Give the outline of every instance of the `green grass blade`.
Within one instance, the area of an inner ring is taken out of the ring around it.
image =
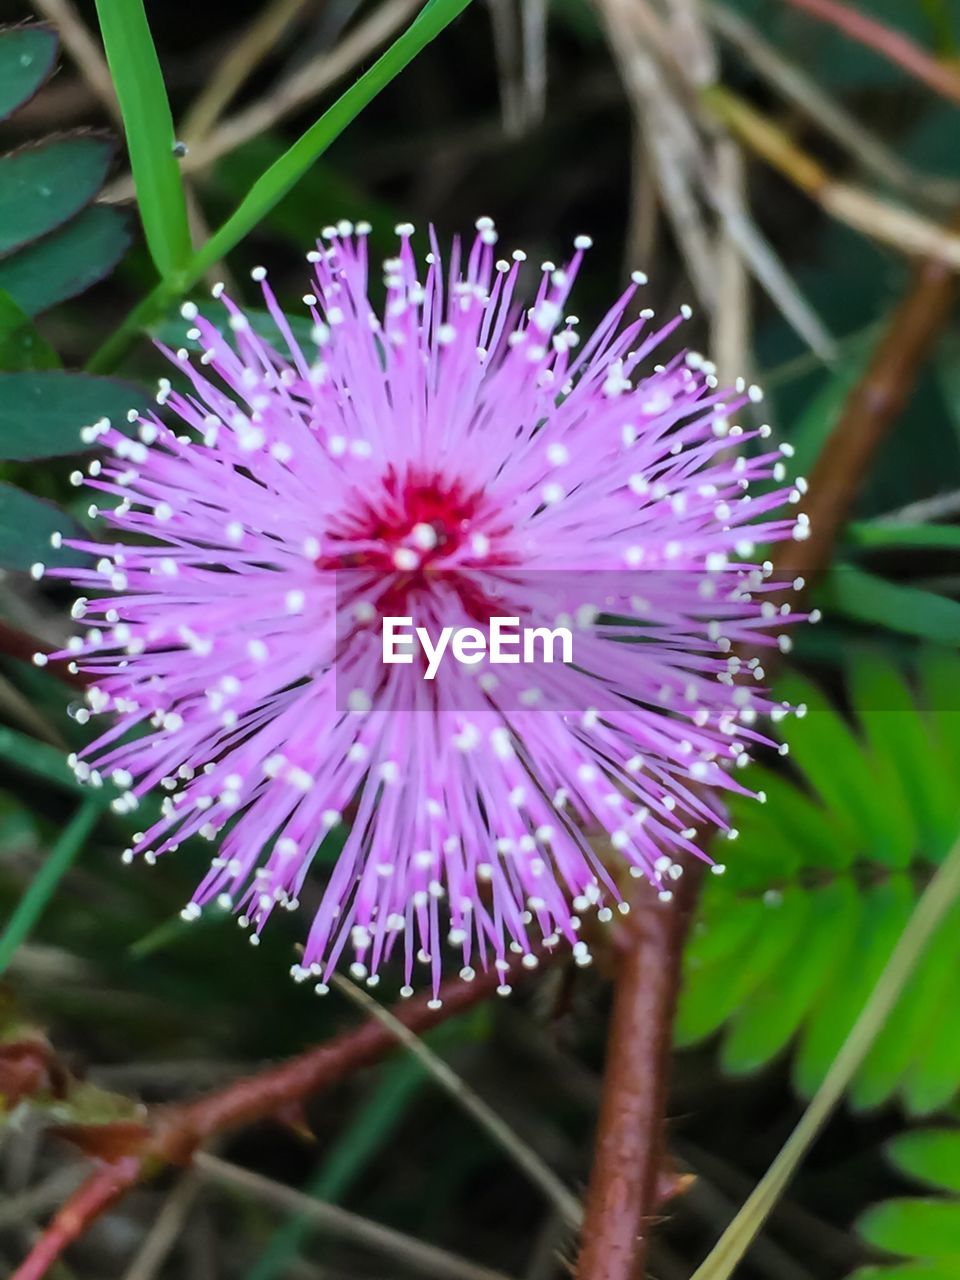
[[[0,760],[14,768],[38,777],[51,785],[84,795],[89,794],[89,788],[79,782],[67,764],[65,754],[61,749],[4,726],[0,726]],[[116,792],[109,787],[107,798],[112,799]]]
[[[770,1167],[691,1280],[729,1280],[761,1228],[865,1058],[923,956],[928,943],[960,893],[960,839],[921,896],[863,1010],[835,1058],[826,1077],[800,1121]]]
[[[320,1200],[338,1203],[370,1160],[392,1136],[415,1093],[426,1081],[425,1071],[416,1060],[403,1057],[385,1069],[378,1084],[340,1141],[333,1146],[314,1179],[307,1187],[307,1193]],[[246,1275],[245,1280],[276,1280],[286,1274],[292,1260],[315,1231],[315,1225],[304,1213],[292,1217],[277,1230]]]
[[[297,182],[338,136],[396,75],[455,18],[466,8],[471,0],[428,0],[427,4],[409,27],[391,46],[253,185],[236,210],[195,256],[190,267],[190,277],[195,280],[243,239]]]
[[[960,644],[960,603],[929,591],[887,580],[847,565],[839,565],[826,575],[819,589],[817,599],[825,614],[841,615],[858,622],[954,647]]]
[[[960,550],[960,527],[955,525],[935,524],[910,524],[888,521],[851,522],[844,530],[848,539],[855,546],[865,548],[889,548],[948,549]]]
[[[164,280],[176,276],[186,268],[192,252],[183,184],[174,150],[175,137],[172,117],[161,70],[143,6],[142,0],[95,0],[106,54],[121,110],[140,213],[149,250],[160,275]]]
[[[64,875],[80,852],[104,807],[103,793],[94,793],[83,802],[54,845],[17,905],[0,937],[0,975],[4,972],[17,949],[35,925]]]
[[[87,372],[104,373],[113,370],[142,330],[161,319],[183,293],[197,282],[213,264],[235,247],[298,181],[322,153],[391,80],[412,61],[415,56],[467,7],[471,0],[429,0],[413,23],[355,84],[340,97],[319,120],[258,179],[239,206],[190,262],[175,282],[163,280],[132,311],[87,363]],[[98,0],[98,5],[117,4],[120,0]]]

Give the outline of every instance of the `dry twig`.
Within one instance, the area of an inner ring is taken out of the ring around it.
[[[269,53],[299,15],[307,0],[273,0],[256,17],[230,49],[191,106],[183,121],[180,131],[186,144],[194,144],[207,135],[255,68]]]

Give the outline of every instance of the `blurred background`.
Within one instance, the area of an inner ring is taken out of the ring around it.
[[[957,0],[853,0],[842,8],[876,32],[896,28],[945,76],[930,84],[852,34],[791,0],[478,0],[389,85],[212,275],[255,306],[249,268],[267,262],[275,290],[292,308],[310,283],[304,255],[326,223],[368,217],[375,254],[390,255],[397,221],[466,237],[480,214],[495,217],[504,246],[528,251],[531,285],[543,259],[562,260],[579,232],[595,240],[574,295],[579,316],[596,322],[632,268],[644,269],[657,312],[694,307],[683,340],[767,389],[763,417],[796,448],[800,472],[811,467],[924,255],[959,263],[960,137],[960,6]],[[826,621],[799,637],[784,690],[823,709],[795,731],[793,764],[756,766],[771,799],[762,816],[743,814],[739,872],[706,894],[692,939],[671,1084],[669,1190],[648,1267],[661,1280],[687,1277],[787,1137],[890,951],[912,902],[960,828],[957,642],[960,638],[960,333],[948,323],[868,476],[821,599]],[[155,868],[120,866],[123,819],[101,819],[27,938],[5,959],[0,1034],[10,1044],[41,1033],[83,1089],[10,1107],[0,1135],[0,1273],[9,1274],[83,1167],[80,1155],[48,1131],[59,1122],[133,1116],[132,1103],[180,1100],[320,1041],[363,1016],[338,990],[322,1001],[286,977],[309,910],[274,921],[255,951],[227,918],[180,923],[202,857],[187,847]],[[257,1125],[221,1144],[216,1156],[359,1215],[353,1236],[207,1173],[168,1171],[105,1216],[53,1274],[65,1280],[360,1278],[442,1275],[552,1280],[569,1273],[574,1245],[561,1213],[416,1059],[399,1054],[311,1103],[303,1126]],[[932,1280],[960,1272],[960,1145],[922,1192],[886,1144],[919,1126],[950,1131],[960,1070],[957,920],[953,919],[878,1051],[738,1274],[746,1280],[831,1280],[902,1258],[889,1280]],[[181,138],[196,235],[220,223],[263,170],[417,13],[417,0],[154,1],[146,6]],[[427,1041],[577,1195],[589,1171],[608,1015],[610,965],[583,971],[559,965],[516,996],[450,1021]],[[130,197],[124,146],[98,54],[94,4],[0,0],[0,23],[46,18],[61,31],[56,73],[0,125],[0,151],[83,130],[114,139],[98,200],[111,208],[89,259],[83,294],[30,301],[22,266],[0,251],[0,281],[66,367],[80,367],[155,280]],[[84,735],[64,714],[73,692],[11,655],[0,660],[0,921],[10,918],[80,803],[59,758]],[[13,554],[0,589],[0,617],[51,646],[69,634],[69,596],[33,582]],[[31,461],[15,455],[1,466],[6,483],[79,511],[67,457]],[[142,341],[125,356],[120,374],[136,383],[157,377],[163,361]],[[363,1224],[387,1224],[412,1242],[385,1246]],[[175,311],[154,329],[178,341]]]

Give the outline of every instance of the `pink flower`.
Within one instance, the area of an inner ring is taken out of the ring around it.
[[[296,908],[312,860],[326,839],[342,841],[294,976],[324,983],[346,949],[354,975],[374,982],[386,959],[401,952],[406,993],[421,962],[436,993],[446,943],[458,954],[463,975],[567,939],[580,963],[591,957],[578,932],[584,913],[626,911],[618,870],[649,878],[668,896],[683,852],[699,856],[696,827],[725,821],[716,792],[739,787],[731,772],[757,740],[760,667],[742,668],[731,646],[775,644],[784,616],[764,601],[765,570],[749,565],[756,543],[806,534],[805,518],[776,518],[785,491],[747,492],[753,481],[784,478],[782,460],[732,421],[753,391],[719,392],[710,365],[691,354],[650,370],[651,357],[680,321],[653,328],[650,310],[633,319],[640,274],[585,340],[565,305],[588,242],[581,238],[566,268],[546,264],[530,310],[513,301],[524,255],[497,261],[493,224],[484,218],[465,257],[455,241],[446,274],[435,242],[422,274],[405,228],[385,270],[386,304],[378,316],[367,299],[366,227],[328,229],[314,254],[313,341],[300,346],[264,280],[265,303],[289,350],[283,356],[255,335],[244,313],[224,297],[231,342],[189,304],[182,310],[204,354],[174,357],[192,392],[160,391],[174,425],[144,417],[133,436],[104,423],[86,432],[109,452],[86,482],[120,503],[100,513],[116,540],[73,544],[98,558],[96,567],[66,571],[85,593],[73,610],[91,627],[68,652],[95,681],[80,717],[106,713],[110,727],[73,763],[80,778],[109,775],[123,792],[115,807],[131,811],[151,788],[165,789],[161,816],[124,855],[154,858],[197,834],[215,843],[214,859],[185,916],[214,901],[237,910],[254,943],[275,907]],[[531,624],[567,622],[578,646],[572,662],[493,668],[445,660],[427,681],[424,658],[385,666],[380,640],[384,617],[406,615],[426,628],[486,626],[505,614]]]

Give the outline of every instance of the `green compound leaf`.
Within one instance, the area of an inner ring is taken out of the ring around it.
[[[81,293],[108,275],[124,255],[131,241],[129,219],[124,212],[112,206],[98,204],[86,209],[66,225],[11,256],[0,260],[0,287],[12,296],[26,314],[34,316],[63,301]]]
[[[54,533],[61,533],[64,537],[83,538],[87,536],[86,531],[71,517],[52,504],[4,483],[0,483],[0,567],[28,571],[37,562],[48,566],[80,563],[83,559],[81,554],[66,548],[53,549],[50,539]]]
[[[896,1167],[913,1178],[932,1187],[960,1195],[960,1129],[931,1129],[909,1132],[899,1136],[890,1142],[887,1149],[889,1157]]]
[[[106,417],[119,427],[125,424],[128,411],[143,403],[146,393],[134,385],[117,380],[67,372],[43,373],[0,373],[0,460],[22,460],[78,454],[91,447],[80,438],[80,430]]]
[[[726,1027],[719,1055],[724,1070],[737,1076],[757,1070],[794,1045],[793,1080],[800,1094],[811,1095],[820,1085],[892,951],[925,881],[944,857],[960,826],[960,657],[953,651],[931,650],[920,655],[915,683],[872,652],[860,653],[848,672],[847,686],[853,717],[849,724],[813,684],[794,675],[777,686],[776,696],[807,706],[806,715],[781,722],[794,777],[752,765],[740,776],[749,788],[766,793],[766,803],[734,796],[729,807],[740,836],[728,860],[725,846],[713,849],[718,861],[729,862],[725,875],[708,878],[685,954],[685,973],[676,1026],[677,1045],[690,1045]],[[960,911],[957,907],[940,925],[895,1009],[851,1082],[847,1097],[854,1108],[879,1107],[897,1093],[911,1113],[926,1114],[948,1103],[960,1087],[960,997],[954,977],[960,967]]]
[[[0,287],[0,370],[22,370],[55,369],[60,367],[60,360],[56,353],[36,330],[31,319],[4,290]]]
[[[858,1225],[859,1232],[869,1243],[892,1254],[951,1265],[955,1269],[942,1271],[944,1276],[955,1277],[960,1269],[960,1203],[951,1200],[920,1197],[886,1202],[870,1209],[861,1219]]]
[[[113,143],[101,136],[85,135],[50,139],[0,157],[0,254],[6,254],[25,244],[36,240],[66,222],[93,200],[104,181],[114,152]]]
[[[907,1132],[896,1137],[887,1145],[887,1157],[901,1173],[939,1194],[898,1198],[870,1207],[857,1224],[858,1233],[870,1247],[903,1258],[858,1269],[849,1280],[955,1280],[960,1271],[960,1129],[937,1128]]]
[[[33,96],[52,72],[58,47],[58,38],[53,28],[42,23],[0,29],[0,120],[4,119]]]

